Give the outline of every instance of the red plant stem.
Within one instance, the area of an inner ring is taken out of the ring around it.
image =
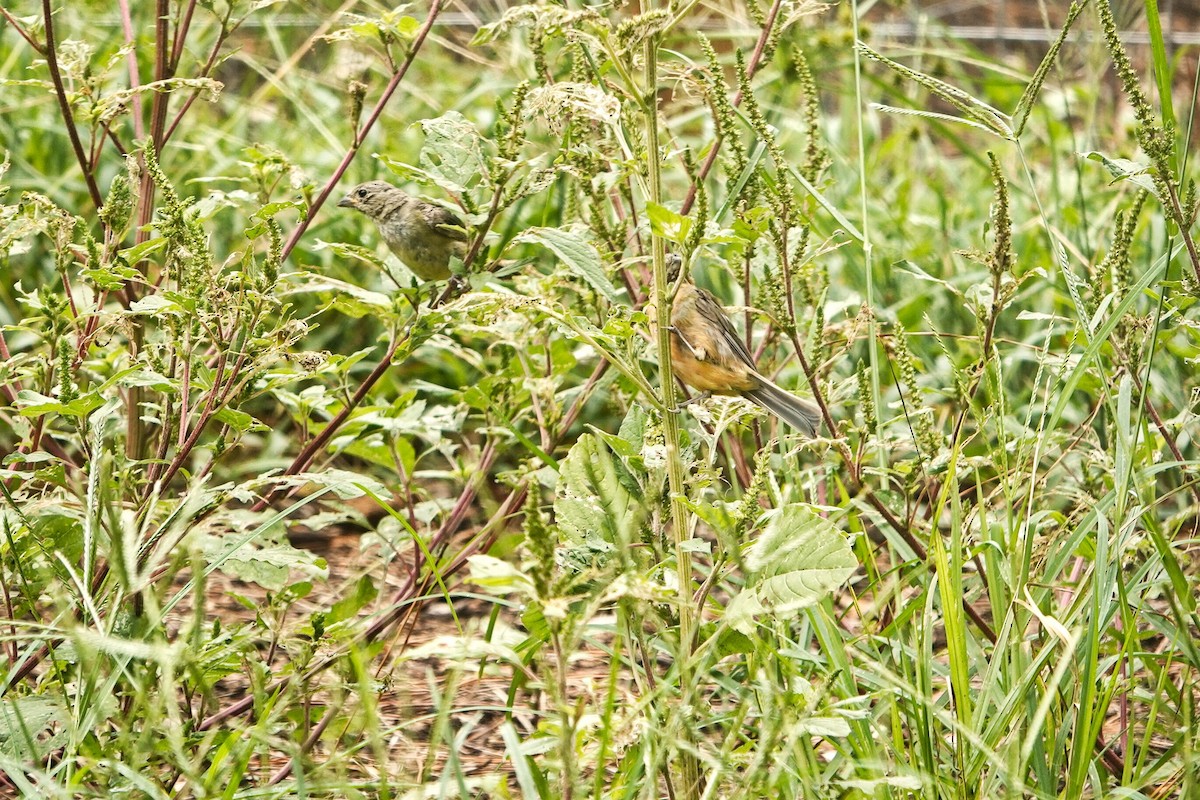
[[[363,641],[372,641],[405,616],[417,584],[417,577],[415,569],[406,584],[391,597],[392,610],[375,622],[363,635]],[[564,414],[554,441],[555,447],[562,440],[578,418],[584,405],[609,367],[609,363],[601,359],[569,410]],[[430,540],[430,550],[438,548],[454,534],[476,496],[478,486],[477,482],[467,487],[449,516]],[[208,730],[229,719],[244,713],[255,704],[252,695],[233,703],[201,721],[197,727],[198,731]],[[489,531],[523,504],[528,484],[523,481],[509,496],[484,527]],[[443,578],[451,574],[465,563],[466,557],[485,548],[497,534],[493,533],[474,542],[441,573]],[[498,450],[486,447],[474,472],[478,475],[486,474]],[[298,675],[292,675],[275,681],[264,689],[265,696],[278,691]],[[333,665],[338,657],[334,655],[315,665],[306,675],[313,675]]]
[[[196,4],[196,0],[189,1],[177,26],[169,62],[169,67],[172,74],[177,70],[182,57],[185,44]]]
[[[779,12],[782,0],[773,0],[765,23],[757,41],[751,58],[747,65],[747,80],[753,78],[759,67],[766,44],[769,39]],[[681,208],[680,213],[686,217],[695,201],[698,185],[704,181],[714,165],[724,138],[719,136],[714,142],[694,181],[690,187]],[[739,90],[731,101],[734,108],[739,106],[743,98],[742,92]]]
[[[42,4],[46,42],[44,53],[60,110],[72,148],[82,172],[93,204],[98,210],[103,204],[103,199],[93,174],[88,167],[88,159],[78,134],[58,63],[55,47],[51,0],[43,0]]]
[[[163,144],[171,139],[175,131],[195,101],[204,90],[196,87],[188,96],[178,111],[162,137]],[[205,64],[199,73],[199,77],[208,77],[211,73],[217,62],[222,47],[228,36],[233,31],[223,28],[212,48]],[[177,68],[178,59],[174,59],[172,69],[172,73]],[[176,42],[182,41],[177,33]],[[190,13],[186,19],[190,25]]]
[[[130,89],[135,90],[141,86],[136,50],[132,47],[135,43],[129,0],[119,0],[119,8],[125,42],[130,49],[127,55]],[[135,135],[139,139],[144,139],[145,133],[141,97],[139,92],[133,91],[132,95],[133,115]]]
[[[169,24],[169,0],[157,0],[156,7],[155,52],[155,82],[167,81],[173,76],[167,53],[168,41],[170,37]],[[154,92],[152,105],[150,134],[157,155],[161,154],[168,99],[171,94],[167,91]],[[149,181],[148,174],[145,179]]]
[[[344,408],[325,426],[323,430],[306,445],[282,474],[286,476],[296,474],[307,468],[315,458],[317,454],[365,397],[367,393],[380,379],[391,365],[392,358],[406,336],[396,335],[392,339],[386,354],[367,377]],[[277,489],[268,493],[252,507],[255,512],[261,511],[283,490]]]
[[[355,134],[354,140],[331,177],[310,206],[308,212],[291,233],[282,250],[281,260],[286,260],[356,156],[367,135],[379,118],[409,69],[441,11],[441,0],[432,0],[429,12],[425,21],[417,33],[404,61],[394,73],[368,118]]]
[[[30,46],[37,52],[44,55],[45,51],[44,47],[31,36],[25,29],[11,14],[6,8],[0,6],[0,13],[5,19]]]
[[[218,363],[217,370],[204,408],[201,413],[199,418],[187,438],[179,447],[172,461],[161,478],[161,485],[166,486],[182,467],[184,462],[194,447],[210,419],[215,415],[218,405],[218,391],[223,378],[226,361],[223,354]],[[148,499],[154,490],[153,484],[147,484],[143,500]],[[185,421],[181,418],[181,428]]]
[[[19,379],[13,378],[11,382],[0,383],[0,389],[7,398],[10,404],[15,404],[17,393],[23,389]],[[11,355],[2,331],[0,331],[0,359],[6,362],[11,361]]]

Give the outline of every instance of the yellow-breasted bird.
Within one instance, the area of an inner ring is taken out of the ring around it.
[[[452,276],[449,267],[450,256],[465,257],[467,236],[463,222],[450,211],[414,197],[383,181],[369,181],[356,186],[338,202],[338,206],[357,210],[374,221],[390,250],[415,274],[423,280],[443,280]]]
[[[798,431],[810,436],[815,435],[821,420],[820,408],[814,403],[800,398],[775,384],[758,372],[752,356],[727,316],[723,307],[712,294],[687,280],[679,285],[673,301],[671,316],[671,358],[673,373],[685,383],[704,394],[732,395],[745,397],[774,414]],[[677,279],[681,261],[674,255],[669,262],[669,277],[673,284]]]

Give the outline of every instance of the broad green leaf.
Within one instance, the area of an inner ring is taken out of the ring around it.
[[[470,582],[492,594],[504,596],[514,593],[531,598],[536,598],[536,590],[527,573],[507,561],[486,555],[473,555],[468,558],[470,570]]]
[[[135,264],[166,247],[167,243],[166,237],[158,236],[129,248],[119,251],[122,258],[129,264]]]
[[[377,496],[386,496],[390,494],[384,485],[378,481],[365,475],[337,469],[330,469],[317,473],[301,473],[291,477],[301,483],[309,483],[328,488],[342,499],[352,499],[364,496],[368,492]]]
[[[420,154],[419,162],[422,168],[440,186],[454,194],[462,194],[470,187],[477,184],[486,171],[479,135],[474,126],[458,111],[451,111],[438,118],[423,120],[421,124],[426,136],[426,140]]]
[[[347,315],[357,318],[372,316],[379,316],[381,310],[392,310],[392,302],[388,295],[362,288],[353,284],[312,273],[294,273],[286,276],[295,283],[295,288],[286,289],[280,292],[281,296],[308,294],[329,294],[334,306]]]
[[[70,715],[65,707],[55,697],[35,695],[20,697],[6,697],[0,701],[0,754],[28,762],[37,762],[50,752],[61,746],[68,735]],[[28,746],[32,741],[37,752],[30,752]],[[51,729],[58,732],[50,736],[46,735]]]
[[[540,244],[551,250],[565,265],[611,303],[619,303],[617,293],[606,274],[598,251],[588,239],[584,226],[576,224],[570,228],[553,228],[541,227],[528,229],[515,237],[514,241]]]
[[[23,389],[17,393],[15,404],[22,416],[33,417],[53,412],[62,413],[64,406],[56,399],[31,390]]]
[[[181,305],[164,294],[157,293],[148,295],[132,303],[129,308],[129,315],[140,315],[179,314],[185,310]]]
[[[325,619],[327,625],[350,619],[359,613],[366,605],[374,600],[378,594],[378,589],[370,576],[365,575],[356,582],[353,591],[349,592],[333,605]]]
[[[63,403],[56,399],[30,390],[22,390],[17,393],[16,402],[20,415],[26,417],[34,417],[50,413],[55,413],[72,417],[83,418],[102,405],[103,401],[98,392],[88,392],[67,403]]]
[[[726,607],[725,620],[732,628],[748,635],[754,632],[754,616],[769,614],[779,617],[789,617],[820,600],[850,577],[858,565],[847,540],[828,520],[819,516],[806,504],[789,504],[770,515],[766,528],[747,554],[746,567],[750,571],[745,587]]]
[[[205,556],[211,560],[222,559],[219,570],[238,579],[255,583],[271,591],[277,591],[290,584],[294,570],[310,577],[325,577],[327,570],[324,560],[316,557],[310,552],[296,548],[286,543],[245,543],[229,554],[228,537],[207,535],[201,539],[201,546]]]
[[[647,212],[651,222],[652,232],[674,243],[681,244],[685,241],[692,226],[691,219],[655,203],[647,203]]]
[[[81,275],[84,280],[100,289],[111,290],[119,288],[127,282],[140,278],[141,274],[138,270],[120,261],[101,265],[97,268],[81,270]]]
[[[560,479],[554,508],[558,525],[575,552],[568,555],[574,563],[590,562],[595,554],[602,558],[619,549],[624,549],[641,540],[641,532],[648,514],[645,500],[636,481],[627,469],[597,437],[591,434],[582,434],[560,465]]]
[[[135,368],[123,372],[116,378],[115,383],[120,386],[127,387],[150,387],[159,392],[177,394],[178,390],[169,378],[151,370],[142,368]]]

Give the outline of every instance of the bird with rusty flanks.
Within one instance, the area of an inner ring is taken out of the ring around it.
[[[414,197],[384,181],[369,181],[356,186],[338,202],[338,206],[357,210],[374,221],[388,247],[412,272],[424,281],[443,280],[451,277],[449,263],[452,256],[463,258],[466,251],[467,234],[464,223],[449,210]]]
[[[759,372],[752,356],[717,299],[708,291],[685,279],[677,288],[671,311],[671,358],[673,373],[685,383],[706,396],[712,394],[742,396],[774,414],[798,431],[809,436],[815,436],[821,420],[821,411],[815,403],[800,398],[775,384]],[[674,255],[668,258],[669,278],[673,285],[677,280],[682,261]]]

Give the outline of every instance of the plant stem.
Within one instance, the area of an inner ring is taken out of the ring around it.
[[[675,666],[677,670],[679,699],[684,709],[688,706],[691,687],[691,652],[694,638],[695,614],[691,556],[686,546],[689,537],[683,462],[680,448],[679,413],[670,359],[670,328],[671,298],[668,294],[665,242],[660,236],[652,234],[651,243],[654,283],[653,299],[656,313],[657,356],[664,411],[663,416],[670,504],[671,536],[674,546],[677,574],[679,632]],[[643,103],[648,181],[648,202],[662,205],[662,191],[657,99],[657,36],[650,36],[646,41],[644,55],[645,66]],[[682,782],[681,798],[698,798],[700,790],[699,764],[691,753],[679,752]],[[681,734],[690,744],[691,732],[683,712],[684,728]]]
[[[433,26],[441,10],[441,0],[432,0],[426,20],[415,36],[405,60],[394,73],[368,118],[355,134],[353,142],[329,180],[310,206],[308,212],[293,230],[282,249],[281,260],[286,260],[357,154],[367,135],[373,127],[402,81]]]
[[[86,182],[89,194],[96,209],[100,209],[103,204],[103,199],[93,174],[89,169],[89,163],[79,136],[58,63],[55,45],[51,0],[43,0],[42,6],[45,31],[45,50],[43,51],[54,88],[55,94],[71,145]]]

